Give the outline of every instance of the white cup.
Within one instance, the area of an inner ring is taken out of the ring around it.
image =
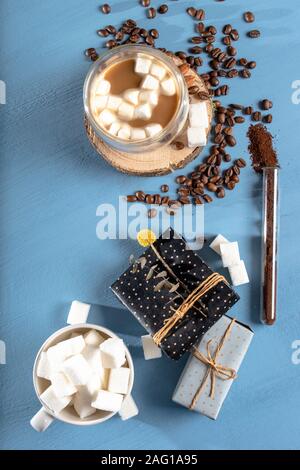
[[[41,378],[37,376],[37,367],[41,353],[47,351],[49,347],[53,346],[58,343],[69,338],[72,333],[83,334],[92,329],[96,330],[103,336],[107,338],[118,338],[118,336],[108,329],[97,325],[85,323],[85,324],[70,325],[61,329],[56,332],[45,341],[38,353],[35,360],[33,370],[33,382],[36,394],[42,405],[42,407],[30,421],[31,426],[38,432],[45,431],[54,420],[57,419],[66,423],[83,426],[99,424],[113,417],[117,413],[100,410],[98,410],[92,415],[84,419],[79,418],[72,405],[70,405],[64,409],[58,414],[56,414],[44,404],[40,397],[43,392],[49,387],[50,383],[48,380]],[[129,350],[125,347],[126,362],[125,364],[130,370],[130,375],[128,392],[123,401],[130,396],[134,380],[134,368],[132,358]]]

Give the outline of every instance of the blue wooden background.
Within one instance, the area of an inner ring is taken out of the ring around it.
[[[228,102],[256,103],[258,99],[268,97],[274,101],[272,130],[282,167],[281,180],[281,229],[278,313],[280,319],[274,328],[268,328],[259,324],[260,228],[261,195],[260,180],[249,167],[244,170],[240,186],[224,200],[217,200],[205,210],[205,227],[208,238],[220,232],[232,240],[239,240],[242,255],[248,267],[251,283],[238,289],[242,299],[232,312],[255,330],[255,339],[218,419],[215,423],[174,404],[169,400],[186,359],[174,364],[166,359],[147,362],[143,360],[139,337],[143,331],[127,311],[121,308],[109,290],[109,285],[127,264],[129,253],[140,251],[134,242],[121,240],[99,240],[96,236],[96,207],[102,203],[117,203],[119,193],[132,191],[141,187],[154,191],[165,181],[173,188],[173,176],[146,179],[122,175],[99,159],[86,139],[82,124],[82,85],[89,66],[83,55],[84,48],[102,43],[94,31],[108,23],[116,24],[130,16],[147,27],[156,26],[161,30],[159,45],[182,50],[192,30],[192,20],[183,12],[193,1],[169,1],[169,13],[149,22],[137,1],[112,1],[113,13],[107,17],[98,12],[99,0],[0,0],[1,24],[0,77],[7,84],[7,105],[0,105],[1,150],[1,330],[0,337],[7,346],[7,365],[0,365],[1,383],[1,448],[12,449],[186,449],[299,448],[300,414],[300,367],[291,363],[292,341],[300,339],[299,316],[299,170],[300,166],[299,107],[291,101],[293,81],[300,79],[299,56],[300,0],[202,1],[207,13],[207,24],[233,23],[241,32],[240,55],[257,60],[258,66],[250,81],[234,80]],[[64,325],[69,305],[74,298],[94,303],[91,320],[110,327],[123,336],[131,348],[136,368],[135,396],[141,411],[137,419],[124,423],[117,418],[97,427],[82,428],[56,423],[43,435],[30,429],[29,421],[40,405],[33,392],[31,371],[35,355],[41,344],[50,334]],[[240,17],[246,9],[254,10],[263,37],[252,42],[244,36],[249,27]],[[245,128],[240,127],[239,143],[233,154],[247,158]],[[218,260],[210,253],[213,264],[218,268]]]

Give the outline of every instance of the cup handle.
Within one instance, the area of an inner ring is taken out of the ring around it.
[[[132,418],[138,415],[139,411],[139,410],[131,394],[124,399],[120,412],[119,410],[119,415],[122,420],[127,420]]]
[[[54,420],[55,418],[53,417],[42,407],[32,418],[30,422],[31,426],[38,432],[44,432],[50,425]]]

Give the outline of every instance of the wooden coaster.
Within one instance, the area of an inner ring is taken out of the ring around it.
[[[182,168],[197,157],[203,149],[203,147],[188,148],[186,132],[187,124],[180,135],[176,137],[176,141],[184,142],[185,146],[182,150],[176,150],[172,144],[167,145],[153,151],[140,154],[122,152],[110,147],[97,136],[85,116],[85,126],[87,135],[90,141],[96,150],[107,162],[118,170],[125,173],[143,176],[154,176],[167,174],[177,169]],[[196,85],[199,87],[199,91],[209,93],[203,81],[194,70],[190,69],[184,74],[188,87]],[[213,112],[212,103],[210,99],[206,101],[209,123],[211,123]],[[181,65],[182,62],[175,55],[173,59],[177,65]],[[190,99],[191,103],[198,101],[191,94]],[[210,125],[207,131],[207,135],[210,130]]]

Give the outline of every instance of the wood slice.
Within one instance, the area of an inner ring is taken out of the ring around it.
[[[182,150],[176,150],[172,144],[166,145],[153,151],[140,154],[122,152],[110,147],[99,138],[85,116],[85,126],[87,135],[90,141],[98,153],[111,165],[118,170],[125,173],[143,176],[154,176],[167,174],[177,169],[182,168],[196,158],[202,151],[203,147],[188,148],[186,131],[187,127],[187,122],[180,135],[176,137],[176,141],[184,142],[185,146]],[[209,93],[203,81],[194,70],[190,69],[184,74],[188,87],[197,85],[200,91]],[[206,134],[209,134],[213,112],[212,102],[209,98],[206,102],[208,115],[210,124]],[[173,59],[176,65],[181,65],[182,61],[174,56]],[[190,99],[191,103],[198,101],[191,94]]]

